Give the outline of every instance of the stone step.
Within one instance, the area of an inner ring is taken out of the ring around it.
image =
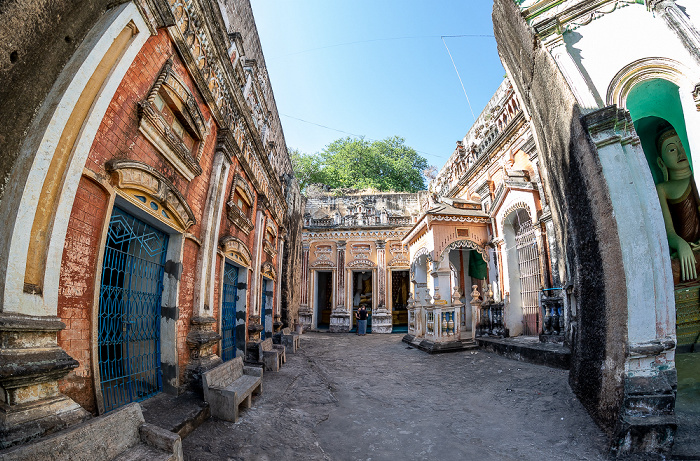
[[[186,392],[178,396],[162,393],[141,403],[143,414],[145,421],[152,424],[178,434],[183,439],[210,417],[210,409],[208,404],[200,396],[193,392]]]
[[[564,344],[554,343],[541,343],[537,337],[529,337],[519,336],[510,338],[488,337],[477,337],[476,341],[479,347],[488,351],[497,353],[511,359],[548,366],[553,368],[570,369],[571,352]]]
[[[144,460],[155,461],[173,461],[177,458],[172,453],[168,453],[147,445],[139,444],[123,452],[114,459],[114,461],[140,461]]]

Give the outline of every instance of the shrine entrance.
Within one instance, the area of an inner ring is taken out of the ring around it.
[[[355,315],[361,304],[365,304],[368,312],[367,333],[371,332],[371,328],[373,299],[373,273],[370,269],[363,271],[352,271],[352,313],[353,331],[356,331],[357,327],[357,322]]]
[[[104,256],[99,303],[98,345],[100,384],[104,407],[107,412],[132,402],[141,401],[162,391],[162,380],[160,348],[161,301],[163,289],[163,277],[169,236],[157,229],[115,206],[111,217]]]
[[[410,290],[410,279],[408,270],[395,270],[391,272],[391,286],[392,330],[394,332],[406,332],[408,324],[408,313],[407,309],[408,297]]]
[[[332,310],[332,298],[333,292],[332,288],[333,274],[329,271],[316,271],[316,291],[315,295],[316,305],[316,317],[317,321],[316,328],[323,329],[328,329],[330,325],[330,318]]]
[[[510,332],[510,336],[526,335],[533,336],[539,334],[542,326],[539,299],[539,294],[542,287],[539,254],[536,231],[529,214],[524,208],[518,208],[508,215],[504,221],[505,254],[507,262],[506,268],[508,273],[508,302],[505,315],[505,323]]]

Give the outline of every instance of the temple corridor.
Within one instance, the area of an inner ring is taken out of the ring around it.
[[[263,393],[237,424],[210,419],[183,440],[185,458],[192,460],[227,459],[231,460],[298,459],[310,460],[423,459],[459,460],[468,459],[491,460],[604,460],[606,447],[605,438],[573,395],[567,383],[568,372],[511,360],[482,351],[432,355],[410,348],[400,341],[400,335],[337,335],[310,333],[302,335],[302,346],[296,354],[289,354],[287,365],[277,373],[266,373]]]

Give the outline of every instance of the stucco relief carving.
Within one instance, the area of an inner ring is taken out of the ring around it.
[[[246,267],[250,267],[252,258],[251,253],[245,244],[239,239],[232,236],[228,236],[221,238],[220,245],[225,254],[236,262]]]
[[[202,173],[202,169],[198,162],[203,151],[204,144],[203,140],[208,131],[195,99],[189,90],[174,74],[172,59],[168,59],[149,93],[147,99],[138,103],[138,111],[140,116],[139,129],[144,135],[157,149],[186,179],[190,180]],[[178,120],[184,120],[187,132],[193,134],[198,146],[195,155],[179,136],[174,133],[168,121],[166,121],[157,105],[156,100],[163,102],[163,97],[181,100],[176,105],[181,108],[173,110],[178,113]],[[164,94],[160,95],[161,90]]]
[[[392,260],[388,264],[388,266],[393,267],[407,267],[410,265],[410,261],[408,259],[408,253],[404,246],[399,244],[392,244],[389,249],[392,256]]]
[[[234,136],[239,146],[238,156],[244,168],[255,184],[255,188],[270,198],[272,205],[271,210],[278,220],[287,206],[270,184],[277,184],[269,178],[274,178],[270,164],[261,160],[251,141],[254,135],[250,131],[250,127],[244,123],[235,103],[234,87],[230,86],[230,80],[226,76],[231,74],[223,69],[219,55],[212,39],[205,28],[200,26],[206,23],[197,3],[193,0],[168,0],[175,22],[176,27],[168,29],[184,60],[192,72],[194,78],[202,82],[201,86],[206,89],[204,96],[212,109],[213,114],[221,126],[234,127]],[[239,76],[243,73],[239,59],[234,70],[234,75]],[[243,82],[233,82],[239,85]]]
[[[483,257],[484,261],[489,261],[488,253],[485,248],[470,240],[459,240],[453,242],[446,246],[442,253],[441,262],[448,255],[450,250],[462,248],[468,248],[477,251]]]
[[[268,278],[272,280],[276,280],[276,272],[272,264],[268,262],[264,262],[261,267],[261,272],[263,276]]]
[[[131,201],[138,204],[151,214],[155,215],[161,220],[168,217],[166,212],[171,212],[178,226],[186,230],[196,222],[195,216],[184,197],[171,182],[155,169],[141,162],[128,160],[110,160],[105,166],[112,176],[112,180],[117,188],[127,193]],[[148,201],[129,191],[140,191],[145,193],[157,202],[165,210],[159,214],[153,212],[159,210],[146,202]]]

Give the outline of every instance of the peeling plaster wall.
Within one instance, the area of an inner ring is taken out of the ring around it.
[[[571,302],[577,307],[571,311],[571,329],[567,333],[571,341],[572,359],[570,382],[574,391],[597,422],[611,434],[614,429],[624,396],[622,377],[625,363],[627,308],[626,283],[617,228],[608,189],[603,177],[598,155],[580,119],[581,113],[574,96],[552,58],[536,39],[532,29],[525,22],[513,0],[495,0],[493,12],[494,32],[497,40],[499,54],[512,82],[517,88],[534,129],[537,146],[541,156],[543,183],[552,199],[552,212],[558,241],[564,242],[564,255],[557,269],[571,285]]]

